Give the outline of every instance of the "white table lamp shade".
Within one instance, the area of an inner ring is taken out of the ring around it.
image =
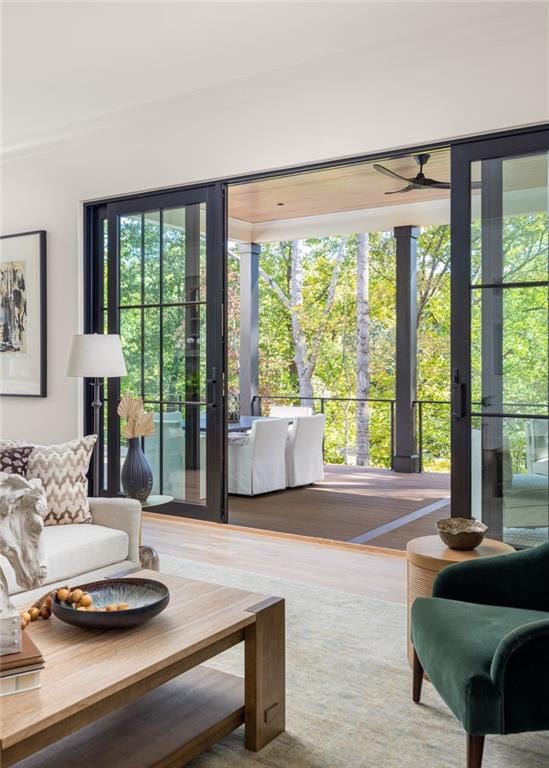
[[[66,376],[71,377],[107,378],[125,376],[127,372],[119,334],[80,334],[73,337],[67,365]]]

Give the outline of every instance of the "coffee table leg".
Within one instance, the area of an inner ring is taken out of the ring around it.
[[[285,604],[282,598],[270,598],[248,609],[256,615],[256,621],[246,629],[245,636],[245,745],[247,749],[257,752],[285,730]]]

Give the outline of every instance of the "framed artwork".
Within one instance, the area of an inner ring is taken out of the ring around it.
[[[46,340],[46,231],[35,231],[0,237],[0,396],[47,397]]]

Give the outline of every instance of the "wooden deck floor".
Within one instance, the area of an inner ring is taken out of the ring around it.
[[[338,465],[325,465],[325,480],[317,484],[253,497],[229,496],[229,522],[234,525],[342,541],[349,541],[397,549],[405,549],[407,541],[414,537],[433,533],[436,519],[446,516],[450,482],[448,474],[438,473],[404,474],[381,469],[363,468]]]

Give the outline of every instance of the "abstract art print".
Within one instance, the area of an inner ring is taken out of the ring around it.
[[[0,264],[0,352],[26,352],[27,328],[27,310],[26,281],[25,277],[26,261],[8,261]]]
[[[38,231],[0,237],[0,395],[46,397],[46,232]]]

